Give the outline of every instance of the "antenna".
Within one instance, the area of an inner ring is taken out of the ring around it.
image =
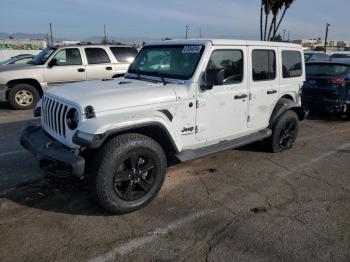
[[[185,38],[188,39],[188,37],[189,25],[186,25],[186,33]]]
[[[202,30],[200,26],[199,31],[199,37],[201,40],[202,36]]]

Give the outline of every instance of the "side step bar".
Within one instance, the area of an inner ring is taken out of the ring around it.
[[[225,141],[212,145],[192,150],[184,150],[175,156],[182,162],[190,161],[196,159],[217,153],[226,150],[238,148],[269,137],[273,134],[271,129],[265,129],[258,132],[242,137],[234,139],[229,141]]]

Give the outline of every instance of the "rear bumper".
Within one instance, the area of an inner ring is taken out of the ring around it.
[[[74,153],[71,149],[66,147],[58,142],[52,138],[39,126],[29,126],[22,131],[20,135],[20,142],[22,146],[28,150],[33,153],[33,154],[39,162],[40,167],[46,171],[58,175],[73,175],[79,177],[83,176],[84,172],[85,164],[85,160],[80,156]]]
[[[319,97],[321,98],[315,97],[308,97],[306,96],[302,98],[302,104],[307,108],[313,111],[316,110],[325,112],[330,113],[344,113],[350,110],[350,101],[347,101],[335,100]]]

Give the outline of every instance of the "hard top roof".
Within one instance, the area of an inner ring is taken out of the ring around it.
[[[302,47],[298,44],[279,42],[257,41],[244,40],[226,39],[175,39],[173,40],[168,40],[147,44],[150,45],[166,45],[187,44],[194,44],[203,45],[208,44],[226,46],[234,45],[247,46],[258,46],[279,47],[300,48]]]

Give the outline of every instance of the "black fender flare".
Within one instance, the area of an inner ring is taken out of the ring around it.
[[[300,121],[304,120],[307,116],[308,112],[305,107],[301,106],[294,101],[289,99],[284,98],[280,98],[275,107],[271,115],[269,122],[269,128],[273,127],[276,122],[277,122],[278,118],[284,114],[286,112],[290,110],[294,111],[298,116]]]
[[[130,132],[141,133],[138,131],[140,131],[145,128],[159,128],[163,133],[163,134],[168,140],[175,152],[177,153],[179,152],[176,144],[173,138],[167,129],[164,125],[158,122],[144,122],[146,123],[142,123],[135,125],[129,126],[113,129],[111,129],[102,134],[96,135],[96,137],[94,137],[93,141],[87,141],[80,139],[77,135],[77,133],[74,134],[73,139],[73,143],[74,143],[83,147],[94,149],[101,147],[103,144],[111,138],[117,135],[125,133],[132,133]]]

